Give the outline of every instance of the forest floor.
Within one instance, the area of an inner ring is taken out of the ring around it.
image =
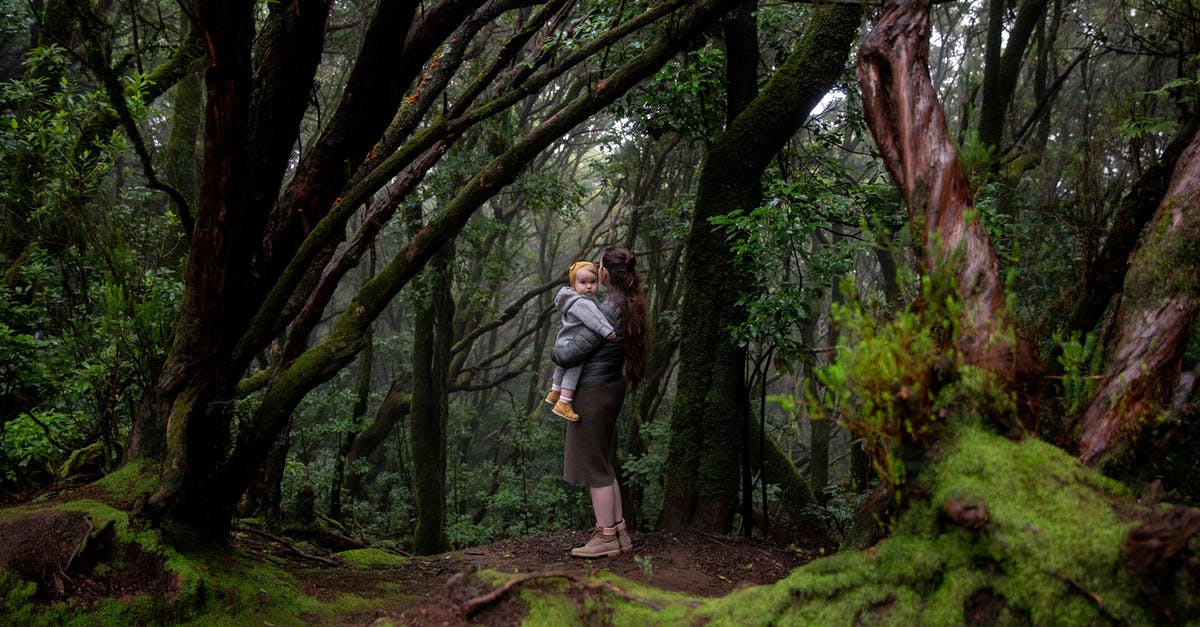
[[[599,586],[588,579],[604,570],[622,578],[697,597],[717,597],[747,586],[773,583],[786,576],[795,568],[816,557],[799,550],[747,539],[694,532],[671,532],[633,533],[634,552],[612,557],[587,560],[570,557],[570,549],[586,542],[587,532],[542,532],[433,556],[413,558],[400,565],[353,571],[350,577],[345,569],[326,567],[282,550],[252,535],[235,534],[234,543],[260,555],[269,552],[288,559],[289,569],[305,594],[330,602],[345,593],[369,596],[382,582],[389,582],[404,594],[380,599],[379,605],[338,618],[337,624],[362,625],[397,623],[419,625],[518,625],[527,612],[519,597],[519,586],[514,586],[510,594],[494,595],[495,587],[467,575],[482,570],[521,574],[516,579],[531,585],[542,577],[568,580],[568,596],[582,607],[590,595],[623,592],[610,585]]]
[[[818,556],[817,552],[760,540],[693,532],[632,532],[633,553],[589,560],[570,557],[570,549],[587,541],[587,531],[542,532],[431,556],[392,559],[396,563],[367,565],[339,558],[336,552],[283,538],[244,523],[234,529],[229,542],[248,562],[286,571],[293,581],[284,584],[320,601],[326,607],[344,607],[331,616],[291,616],[300,624],[369,625],[518,625],[528,611],[520,596],[521,587],[553,581],[583,610],[592,598],[615,595],[639,600],[613,581],[626,580],[696,597],[718,597],[747,586],[769,584],[784,578],[795,568]],[[161,560],[128,545],[117,555],[110,540],[97,539],[97,530],[83,512],[54,508],[54,504],[89,497],[103,497],[103,491],[87,488],[64,491],[35,505],[25,498],[23,505],[37,510],[14,519],[0,515],[0,569],[35,574],[42,602],[58,600],[78,609],[95,608],[106,599],[130,599],[143,595],[160,599],[176,597],[179,582],[164,569]],[[519,575],[500,588],[472,574],[486,570]],[[606,571],[623,579],[593,578]],[[129,503],[119,503],[117,508],[126,511]],[[101,562],[122,565],[107,568]]]

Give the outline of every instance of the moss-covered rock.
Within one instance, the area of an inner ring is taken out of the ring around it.
[[[107,464],[107,452],[103,443],[97,442],[77,450],[73,451],[59,469],[58,474],[59,478],[67,479],[88,476],[93,477],[101,475]]]
[[[400,565],[408,562],[409,558],[377,548],[366,548],[364,549],[355,549],[339,552],[334,555],[348,563],[366,567],[383,567]]]

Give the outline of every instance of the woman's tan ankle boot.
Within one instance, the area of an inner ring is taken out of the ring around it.
[[[622,550],[618,537],[617,527],[598,527],[594,528],[587,542],[584,546],[571,549],[571,556],[585,558],[594,558],[612,556],[620,554]]]
[[[622,520],[613,525],[617,533],[618,543],[622,553],[631,553],[633,550],[631,537],[627,531],[626,522]]]

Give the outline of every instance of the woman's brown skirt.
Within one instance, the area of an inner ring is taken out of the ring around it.
[[[613,466],[617,441],[616,423],[625,395],[625,381],[621,379],[612,383],[576,391],[572,404],[581,420],[567,423],[563,479],[571,483],[591,487],[604,487],[612,484],[616,477]]]

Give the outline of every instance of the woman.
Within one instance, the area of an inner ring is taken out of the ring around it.
[[[632,546],[623,517],[620,492],[613,465],[617,440],[616,422],[626,393],[626,380],[636,388],[644,373],[646,348],[648,341],[646,312],[640,279],[636,271],[634,255],[625,247],[606,247],[603,252],[599,268],[600,282],[608,290],[599,307],[617,330],[616,338],[611,340],[597,336],[594,343],[571,343],[554,349],[552,360],[558,365],[568,367],[583,364],[574,399],[574,407],[581,420],[568,423],[565,447],[564,480],[588,487],[597,524],[586,544],[571,551],[572,556],[586,558],[609,556],[631,551]]]

